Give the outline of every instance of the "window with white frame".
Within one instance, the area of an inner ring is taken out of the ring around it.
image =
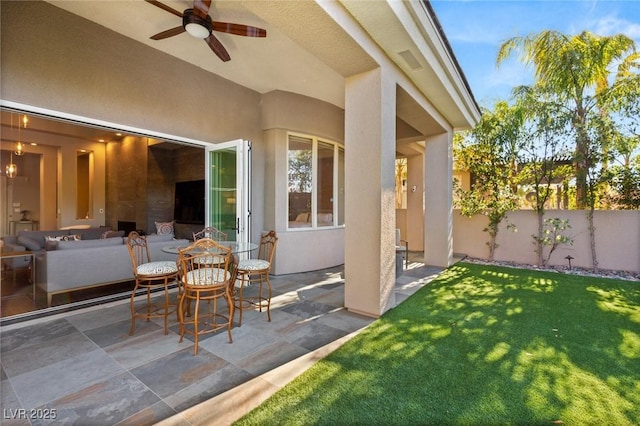
[[[288,133],[288,218],[289,228],[319,228],[344,225],[344,148],[336,143],[310,136]]]

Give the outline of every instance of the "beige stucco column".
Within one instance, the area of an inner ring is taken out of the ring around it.
[[[395,305],[395,192],[394,188],[396,91],[395,82],[386,76],[384,70],[378,69],[349,77],[346,82],[345,116],[345,306],[350,310],[372,316],[378,316]]]
[[[407,158],[407,227],[407,233],[402,237],[408,241],[410,251],[424,251],[424,245],[424,154],[419,154]]]
[[[451,266],[453,259],[452,181],[452,133],[443,133],[426,139],[425,154],[425,193],[424,260],[426,264],[442,267]]]

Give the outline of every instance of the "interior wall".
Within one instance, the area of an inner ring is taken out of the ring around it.
[[[109,160],[108,183],[107,187],[109,203],[107,208],[108,224],[112,229],[118,229],[117,225],[118,221],[136,222],[136,229],[147,230],[146,212],[147,208],[147,174],[148,152],[147,145],[144,138],[134,137],[125,137],[121,141],[109,143],[108,156]]]
[[[28,137],[29,141],[37,143],[37,146],[27,145],[24,150],[29,154],[22,157],[14,157],[14,161],[18,166],[18,177],[24,180],[16,194],[25,205],[23,209],[30,210],[32,219],[39,221],[39,229],[57,229],[62,226],[81,224],[96,226],[104,225],[105,221],[104,211],[106,203],[105,195],[105,181],[106,153],[104,144],[78,139],[70,139],[51,133],[44,138],[35,134]],[[89,213],[89,219],[82,218],[78,219],[76,208],[77,187],[76,183],[77,169],[76,157],[79,150],[93,151],[94,178],[91,186],[93,211]],[[12,149],[13,145],[3,141],[3,149]],[[15,220],[19,217],[10,217],[9,220]],[[3,155],[2,164],[6,160]],[[7,162],[11,156],[6,157]]]
[[[59,196],[58,212],[59,226],[62,227],[80,224],[92,226],[99,226],[104,225],[105,221],[104,211],[106,202],[105,195],[106,151],[103,143],[89,141],[65,141],[59,148],[60,154],[58,158],[61,163],[60,172],[60,184],[57,189]],[[80,149],[93,152],[93,173],[94,177],[91,187],[93,201],[91,211],[86,215],[78,215],[77,208],[77,153]],[[58,229],[54,227],[45,229]]]
[[[14,178],[7,178],[2,181],[3,190],[2,192],[3,196],[0,201],[0,205],[3,211],[2,217],[3,221],[2,235],[9,235],[11,231],[9,222],[14,221],[18,221],[22,218],[21,211],[28,210],[27,219],[40,222],[40,192],[39,188],[40,176],[40,163],[41,155],[35,154],[26,154],[22,156],[13,156],[13,163],[17,165],[18,171],[18,175]],[[0,154],[0,169],[4,173],[5,168],[11,161],[11,152],[13,149],[13,144],[2,144],[3,149]]]
[[[158,147],[148,146],[147,167],[147,177],[146,196],[147,200],[146,217],[146,232],[155,232],[155,222],[167,222],[173,220],[173,214],[174,190],[177,171],[180,167],[175,160],[172,151]],[[200,156],[200,161],[202,162],[203,153],[201,149]]]

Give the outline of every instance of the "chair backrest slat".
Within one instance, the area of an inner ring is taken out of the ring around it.
[[[185,286],[210,286],[227,285],[231,275],[229,271],[231,255],[231,248],[220,244],[212,239],[206,238],[201,238],[186,248],[179,250],[179,270],[180,278]]]
[[[126,242],[132,264],[134,275],[137,273],[137,268],[139,265],[151,262],[150,253],[147,242],[146,237],[141,235],[135,231],[129,233]]]
[[[262,260],[268,261],[271,265],[274,256],[278,240],[277,233],[272,230],[262,235],[258,252],[258,258]]]
[[[199,240],[203,238],[207,238],[211,239],[215,241],[227,241],[228,235],[214,227],[206,227],[198,232],[193,233],[193,240],[195,241]]]

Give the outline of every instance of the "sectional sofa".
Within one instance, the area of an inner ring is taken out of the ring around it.
[[[17,237],[5,237],[4,242],[4,249],[10,251],[30,250],[36,253],[36,286],[47,294],[47,305],[51,307],[52,297],[57,294],[132,280],[134,279],[130,257],[125,243],[126,239],[122,231],[114,232],[106,228],[91,228],[48,231],[20,231]],[[187,239],[175,239],[173,233],[160,235],[155,234],[147,236],[151,260],[176,260],[176,255],[163,252],[162,248],[169,245],[189,244]]]

